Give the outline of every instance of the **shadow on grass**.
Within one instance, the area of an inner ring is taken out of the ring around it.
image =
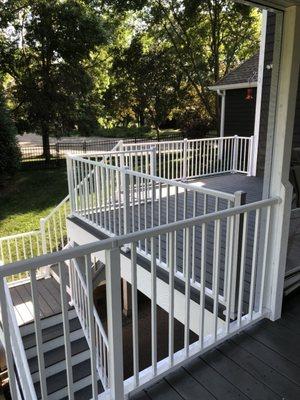
[[[66,168],[62,167],[63,168],[35,170],[20,171],[16,175],[0,193],[0,231],[6,233],[5,225],[8,220],[10,225],[18,224],[18,219],[27,220],[25,224],[31,226],[33,222],[32,218],[39,218],[47,215],[47,211],[58,204],[68,193],[67,178]],[[17,226],[13,226],[13,231],[24,231],[27,230]],[[25,216],[28,214],[27,219]]]

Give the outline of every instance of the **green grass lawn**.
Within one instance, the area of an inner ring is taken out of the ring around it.
[[[18,172],[5,189],[0,190],[0,237],[7,236],[13,234],[39,229],[39,218],[47,216],[52,209],[67,195],[68,191],[66,168],[56,168],[54,169],[28,170]]]

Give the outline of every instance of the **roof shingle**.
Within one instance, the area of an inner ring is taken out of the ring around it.
[[[223,78],[216,82],[213,86],[225,86],[234,84],[249,83],[257,83],[258,68],[259,58],[259,52],[249,59],[242,63],[238,67],[231,71]]]

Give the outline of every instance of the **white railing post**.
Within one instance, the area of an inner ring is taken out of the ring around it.
[[[122,181],[123,202],[124,218],[124,233],[125,235],[129,233],[130,227],[130,177],[128,173],[127,172],[129,168],[128,167],[124,167],[122,171],[121,181]]]
[[[235,135],[234,137],[234,141],[233,158],[233,162],[232,171],[233,173],[237,171],[238,152],[238,140],[239,140],[237,135]]]
[[[254,136],[252,136],[249,138],[248,149],[248,159],[247,172],[247,176],[252,176],[253,174],[253,150]]]
[[[74,184],[73,173],[73,164],[72,160],[68,155],[66,159],[67,163],[67,172],[68,184],[68,188],[70,199],[70,203],[71,213],[72,215],[75,210],[75,191],[77,190]]]
[[[124,152],[123,154],[124,148],[124,143],[122,139],[121,142],[120,140],[118,144],[120,151],[121,152],[123,152],[120,155],[120,163],[119,167],[122,168],[124,168],[125,164],[124,159]]]
[[[150,162],[151,175],[153,176],[157,176],[157,164],[156,157],[157,151],[156,146],[151,147]],[[152,206],[153,206],[156,199],[156,185],[155,180],[152,180]]]
[[[240,275],[241,255],[242,238],[243,226],[243,214],[237,214],[234,219],[234,232],[233,251],[231,275],[231,289],[230,298],[226,300],[230,305],[230,318],[235,319],[237,314],[238,286],[239,279]],[[234,207],[238,207],[246,204],[246,193],[242,191],[238,191],[234,193],[235,199],[234,203]]]
[[[151,175],[153,176],[157,176],[157,165],[156,158],[157,150],[156,146],[152,146],[154,147],[151,147],[150,160],[150,165]]]
[[[187,172],[188,162],[188,140],[186,137],[183,142],[183,170],[182,181],[186,181],[187,180],[188,170]]]
[[[124,398],[124,388],[123,381],[124,377],[123,370],[123,356],[122,323],[121,283],[120,260],[120,248],[113,248],[115,249],[105,251],[106,279],[107,312],[108,330],[109,378],[109,382],[111,399],[116,400],[120,400]]]
[[[40,221],[40,229],[42,246],[42,250],[43,254],[47,254],[47,246],[46,227],[46,222],[45,218],[41,218]],[[47,267],[41,267],[39,271],[41,275],[45,278],[49,278],[50,276],[50,266],[45,266]],[[49,249],[50,253],[52,249],[50,247]]]

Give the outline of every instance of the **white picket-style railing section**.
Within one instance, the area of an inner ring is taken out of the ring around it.
[[[40,228],[39,230],[16,234],[0,238],[0,262],[5,264],[38,256],[42,254],[50,253],[64,248],[68,242],[66,220],[67,222],[67,217],[70,213],[70,209],[69,194],[50,213],[50,214],[40,220]],[[28,280],[29,276],[27,273],[8,277],[8,282],[10,286]],[[49,267],[40,271],[40,277],[49,273]]]
[[[71,214],[78,217],[95,226],[112,236],[124,234],[184,219],[201,214],[212,212],[237,205],[235,195],[173,180],[169,180],[152,175],[136,172],[126,167],[122,168],[107,164],[76,156],[69,156],[68,163],[68,171],[71,207]],[[179,200],[182,199],[183,208],[180,205]],[[155,160],[152,164],[155,168]]]
[[[0,268],[0,287],[4,289],[4,283],[7,276],[31,272],[30,274],[37,341],[37,353],[41,355],[41,327],[39,321],[39,294],[36,287],[36,271],[50,264],[59,264],[61,298],[63,314],[64,333],[69,396],[72,396],[73,377],[71,371],[70,341],[67,314],[67,292],[68,272],[70,271],[72,291],[71,295],[80,307],[79,315],[84,315],[84,321],[88,321],[88,329],[92,344],[91,359],[93,394],[92,399],[98,399],[98,377],[97,354],[99,347],[94,345],[97,341],[96,324],[93,304],[92,263],[86,262],[80,279],[76,262],[79,266],[83,259],[92,260],[95,253],[105,252],[107,309],[108,388],[101,394],[118,400],[153,379],[162,376],[175,366],[209,349],[263,317],[267,316],[264,306],[264,291],[268,262],[268,251],[269,229],[274,209],[280,200],[275,198],[223,210],[111,238],[86,245],[67,249],[28,260],[23,260]],[[151,248],[149,279],[151,283],[151,363],[141,371],[139,361],[143,356],[139,343],[139,308],[137,297],[140,283],[139,279],[138,243],[149,241]],[[164,360],[159,359],[157,328],[157,295],[158,291],[157,266],[159,237],[165,237],[168,249],[166,264],[168,275],[168,356]],[[122,340],[121,259],[125,247],[130,251],[130,279],[132,295],[132,376],[124,381],[124,358]],[[185,288],[182,294],[185,313],[184,328],[184,342],[181,348],[174,348],[175,330],[174,325],[176,264],[176,247],[182,247],[184,251],[183,265]],[[13,312],[9,307],[6,291],[0,289],[0,293],[5,348],[8,358],[8,366],[12,393],[17,393],[18,387],[14,365],[15,359],[12,326],[8,322],[8,314]],[[199,275],[198,296],[198,312],[191,315],[193,279],[191,258],[193,253],[193,230],[199,231],[200,239],[197,244],[201,254],[201,262],[196,266]],[[211,312],[206,310],[205,288],[210,281],[213,301]],[[41,369],[42,393],[47,391],[47,383]],[[196,323],[196,339],[191,340],[190,333],[191,326]],[[207,232],[213,228],[213,242],[209,243]],[[209,262],[209,255],[212,251],[212,263]],[[221,296],[225,299],[222,305],[219,300]],[[226,271],[226,279],[221,279]],[[259,230],[262,223],[265,229]],[[252,229],[249,221],[253,222]]]
[[[57,251],[65,247],[68,242],[66,222],[67,218],[70,213],[70,209],[69,194],[44,218],[40,219],[40,228],[42,237],[43,249],[43,253]]]
[[[205,176],[219,174],[229,172],[235,172],[251,174],[252,151],[253,143],[253,137],[247,137],[234,136],[230,137],[223,137],[204,139],[197,139],[178,141],[156,142],[130,143],[119,143],[118,150],[135,151],[142,150],[151,150],[155,149],[156,155],[157,173],[155,175],[168,179],[178,179],[183,180]]]
[[[69,267],[70,287],[72,295],[72,301],[89,345],[90,349],[94,349],[91,353],[91,362],[96,365],[98,375],[104,388],[108,389],[108,339],[102,323],[101,322],[97,311],[94,305],[93,296],[92,271],[92,264],[86,255],[84,261],[83,270],[81,270],[76,259],[71,260]],[[97,380],[96,375],[91,378]]]

